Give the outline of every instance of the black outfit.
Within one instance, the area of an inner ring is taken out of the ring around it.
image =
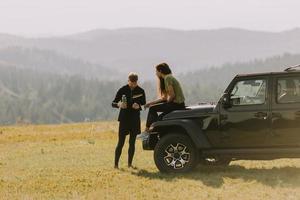
[[[150,127],[152,123],[157,121],[167,114],[175,110],[181,110],[185,109],[185,103],[166,102],[165,102],[163,102],[156,105],[154,105],[149,108],[149,112],[147,117],[146,126],[146,127]],[[162,114],[158,115],[158,112],[162,112]]]
[[[143,89],[138,86],[133,89],[126,85],[121,88],[118,91],[115,98],[112,103],[112,107],[118,108],[117,103],[122,100],[122,95],[126,95],[127,103],[127,109],[120,109],[118,120],[119,122],[119,138],[117,146],[115,152],[115,166],[118,166],[119,159],[121,155],[123,146],[124,146],[126,135],[130,134],[129,142],[128,157],[128,165],[131,165],[133,158],[135,150],[135,142],[137,134],[140,134],[141,130],[140,119],[140,114],[141,106],[146,104],[146,100],[145,93]],[[140,109],[137,110],[132,108],[132,104],[136,103],[140,105]]]

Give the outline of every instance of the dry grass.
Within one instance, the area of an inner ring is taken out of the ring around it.
[[[140,142],[138,140],[135,161],[136,169],[126,169],[127,147],[126,144],[121,160],[121,170],[116,170],[112,168],[117,135],[117,124],[113,122],[47,126],[0,127],[0,199],[123,199],[214,199],[264,199],[287,199],[296,200],[300,199],[300,160],[286,159],[266,162],[258,161],[236,161],[226,168],[197,168],[194,172],[182,175],[166,175],[159,173],[154,164],[152,152],[142,151]]]

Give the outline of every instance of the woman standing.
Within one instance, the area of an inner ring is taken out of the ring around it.
[[[185,108],[185,102],[184,104],[185,98],[181,86],[177,79],[173,76],[170,68],[167,63],[162,63],[156,66],[156,74],[158,78],[158,90],[160,98],[154,101],[145,104],[145,108],[149,107],[149,112],[147,117],[146,126],[145,132],[138,137],[141,138],[148,134],[147,133],[152,123],[158,120],[158,118],[163,116],[175,110],[181,110]],[[158,112],[163,112],[159,117]]]

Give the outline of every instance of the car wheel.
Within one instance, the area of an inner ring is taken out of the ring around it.
[[[194,145],[188,136],[181,134],[168,134],[161,138],[155,147],[154,152],[154,160],[157,167],[161,172],[166,173],[181,173],[189,171],[193,169],[197,165],[198,161],[198,152]]]
[[[231,160],[230,158],[213,157],[212,157],[210,158],[201,158],[200,157],[199,162],[201,165],[214,166],[228,166],[230,164]]]

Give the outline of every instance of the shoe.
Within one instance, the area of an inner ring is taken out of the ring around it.
[[[114,169],[119,169],[118,165],[116,165],[115,164]]]
[[[129,166],[128,164],[128,168],[135,169],[137,169],[137,167],[134,167],[134,166],[130,164]]]
[[[143,132],[138,135],[137,134],[137,139],[138,139],[142,140],[147,138],[149,136],[149,132],[145,131]]]

